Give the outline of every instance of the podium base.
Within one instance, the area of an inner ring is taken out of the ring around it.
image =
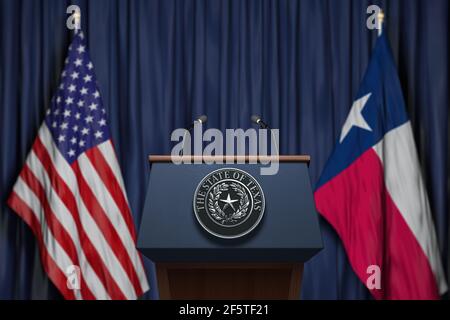
[[[287,299],[292,300],[299,299],[302,274],[303,270],[303,263],[156,263],[156,268],[160,299],[277,299]]]

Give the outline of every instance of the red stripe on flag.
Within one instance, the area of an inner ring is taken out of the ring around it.
[[[115,255],[127,274],[133,286],[137,296],[139,296],[143,293],[140,284],[136,271],[131,261],[127,251],[115,228],[109,219],[93,193],[90,187],[85,180],[81,172],[78,162],[74,161],[71,166],[75,173],[78,182],[80,194],[90,214],[97,224],[110,246]]]
[[[381,270],[381,289],[370,289],[371,294],[378,299],[438,299],[439,295],[435,278],[428,260],[420,245],[393,201],[385,186],[383,166],[379,158],[373,149],[369,149],[346,169],[316,191],[314,195],[318,211],[326,218],[339,234],[352,266],[361,281],[365,284],[368,278],[367,269],[368,265],[378,265]]]
[[[67,278],[63,271],[58,266],[49,254],[43,240],[43,236],[41,230],[41,226],[39,222],[36,218],[31,208],[29,208],[27,204],[21,200],[19,196],[13,191],[8,198],[8,204],[26,223],[32,230],[38,242],[39,250],[43,267],[50,279],[66,299],[75,300],[74,292],[67,287]]]
[[[32,149],[40,160],[50,179],[52,184],[52,186],[68,209],[74,220],[80,237],[80,241],[85,255],[92,268],[102,283],[109,295],[113,299],[126,299],[126,297],[119,287],[117,283],[108,270],[108,267],[104,264],[103,260],[85,232],[80,219],[76,200],[72,192],[65,182],[60,176],[54,166],[49,154],[38,136]]]
[[[112,170],[100,151],[96,148],[92,148],[85,152],[91,163],[101,178],[115,202],[121,213],[127,225],[129,231],[132,236],[132,238],[136,243],[136,236],[135,227],[133,222],[131,213],[127,201],[119,183],[116,178]]]
[[[80,266],[76,247],[70,235],[55,215],[50,206],[44,188],[29,168],[27,164],[25,164],[20,174],[20,176],[23,180],[33,192],[39,200],[43,209],[47,225],[56,241],[57,241],[70,258],[74,265]],[[81,292],[83,296],[92,297],[92,293],[88,287],[83,276],[81,274]]]
[[[134,224],[130,208],[122,187],[117,179],[117,175],[121,172],[115,174],[113,170],[110,166],[103,153],[97,148],[91,148],[85,152],[92,166],[99,175],[115,202],[121,213],[123,218],[126,223],[135,245],[136,247],[137,238]],[[117,161],[117,156],[115,153],[113,144],[111,140],[104,143],[110,143],[113,153],[110,157],[110,161]],[[142,266],[144,265],[141,253],[137,251],[137,255]]]

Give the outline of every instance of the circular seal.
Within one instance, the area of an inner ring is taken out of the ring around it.
[[[197,187],[194,195],[193,204],[194,212],[197,219],[200,224],[205,230],[214,235],[221,238],[239,238],[251,232],[259,223],[263,217],[265,206],[265,200],[263,191],[256,179],[245,171],[233,168],[223,168],[210,173],[201,180]]]

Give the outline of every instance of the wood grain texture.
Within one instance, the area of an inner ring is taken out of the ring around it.
[[[308,163],[309,165],[310,159],[310,155],[280,155],[279,157],[271,156],[248,156],[250,155],[242,156],[209,156],[205,157],[201,156],[187,156],[176,156],[175,158],[184,162],[196,162],[200,163],[205,162],[213,162],[221,161],[221,163],[248,163],[255,162],[253,163],[262,162],[273,162],[277,161],[282,162],[293,162]],[[149,160],[151,163],[172,162],[172,155],[149,155]]]
[[[304,265],[300,263],[156,263],[160,299],[299,299],[300,285]]]

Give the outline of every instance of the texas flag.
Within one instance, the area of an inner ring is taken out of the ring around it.
[[[436,238],[428,197],[422,177],[410,122],[406,113],[400,85],[390,48],[384,32],[377,40],[372,57],[356,98],[347,117],[332,153],[320,178],[314,194],[317,209],[321,214],[335,229],[341,239],[353,269],[362,282],[366,284],[369,276],[368,267],[374,265],[379,267],[381,279],[379,288],[369,288],[375,299],[438,299],[447,289]]]

